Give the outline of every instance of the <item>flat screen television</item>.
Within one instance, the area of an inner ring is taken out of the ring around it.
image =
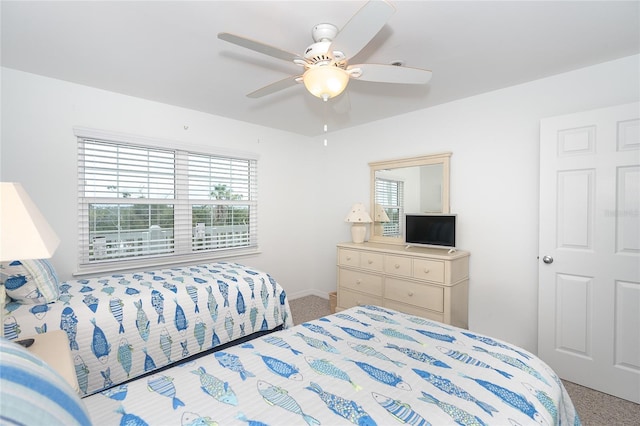
[[[405,241],[407,245],[414,245],[453,249],[456,247],[456,214],[405,214]]]

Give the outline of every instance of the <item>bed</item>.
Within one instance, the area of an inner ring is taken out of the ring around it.
[[[212,425],[341,424],[376,425],[406,423],[414,425],[443,424],[479,425],[580,424],[580,420],[564,387],[556,374],[542,361],[527,351],[483,335],[376,306],[359,306],[218,351],[92,395],[83,399],[94,425],[132,424],[139,425]]]
[[[10,339],[19,339],[57,329],[65,331],[69,341],[81,395],[89,395],[205,351],[212,350],[232,341],[240,341],[272,330],[292,326],[291,314],[285,291],[269,274],[238,263],[216,262],[212,263],[121,274],[63,282],[56,286],[59,293],[54,303],[30,304],[11,302],[5,306],[4,335]]]

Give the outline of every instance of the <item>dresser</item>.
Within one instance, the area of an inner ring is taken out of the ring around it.
[[[450,253],[445,249],[431,248],[366,242],[358,244],[354,243],[341,243],[337,245],[337,311],[360,305],[368,304],[386,307],[414,315],[464,328],[468,328],[468,308],[469,252],[457,251]]]

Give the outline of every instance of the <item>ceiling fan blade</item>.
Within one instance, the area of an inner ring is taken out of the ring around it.
[[[229,33],[223,32],[218,34],[219,39],[226,41],[257,52],[273,57],[287,61],[293,62],[295,60],[304,60],[298,55],[248,38]]]
[[[295,85],[300,81],[302,76],[290,76],[286,78],[275,82],[254,91],[246,95],[251,98],[259,98],[268,95]]]
[[[382,28],[395,11],[394,7],[383,0],[370,0],[357,12],[337,34],[330,47],[330,51],[341,51],[347,58],[351,58],[361,51]]]
[[[428,83],[433,73],[429,70],[402,66],[379,64],[359,64],[359,65],[348,66],[348,70],[359,69],[362,75],[352,78],[362,81],[389,83],[412,84],[424,84]]]

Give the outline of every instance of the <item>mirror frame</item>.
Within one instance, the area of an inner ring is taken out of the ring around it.
[[[374,162],[369,162],[370,170],[370,212],[375,211],[375,177],[376,171],[390,169],[420,166],[436,164],[442,164],[442,214],[450,213],[450,162],[451,152],[435,154]],[[399,238],[379,236],[374,235],[372,226],[370,230],[370,234],[369,241],[374,242],[402,245],[404,243],[404,238]]]

